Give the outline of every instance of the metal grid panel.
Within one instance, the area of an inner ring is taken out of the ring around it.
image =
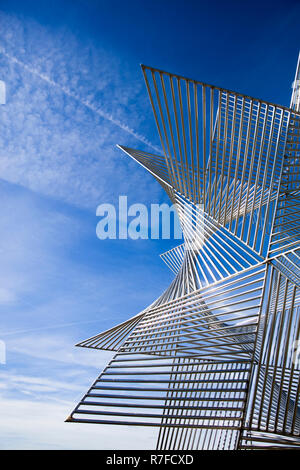
[[[299,232],[300,85],[300,66],[298,61],[291,109],[149,67],[142,67],[161,142],[163,156],[120,147],[151,173],[160,183],[176,206],[184,237],[184,244],[161,256],[176,276],[166,291],[144,311],[124,323],[78,344],[85,347],[118,350],[117,354],[104,370],[67,420],[75,422],[126,424],[159,427],[158,449],[199,449],[298,448],[300,440],[300,368],[293,352],[300,339]]]

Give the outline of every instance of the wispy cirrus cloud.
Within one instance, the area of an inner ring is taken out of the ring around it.
[[[147,96],[139,70],[133,72],[110,53],[84,39],[75,38],[71,31],[65,29],[52,31],[27,19],[22,21],[12,16],[0,12],[0,53],[1,75],[7,86],[7,103],[0,107],[0,177],[42,193],[78,206],[94,210],[97,204],[117,198],[117,193],[126,194],[134,187],[137,197],[145,195],[149,184],[153,189],[153,194],[158,192],[157,184],[148,179],[140,178],[141,170],[132,162],[127,161],[114,145],[124,142],[131,146],[159,150]]]
[[[7,449],[108,449],[154,449],[157,431],[147,427],[142,434],[137,427],[121,426],[97,426],[93,424],[81,426],[68,423],[64,423],[65,417],[65,404],[40,400],[36,401],[29,398],[25,401],[15,400],[2,400],[0,439],[0,449]]]
[[[92,350],[88,351],[82,348],[74,347],[74,343],[72,335],[68,334],[62,334],[59,327],[51,334],[46,330],[42,331],[37,335],[31,333],[21,334],[12,338],[6,338],[8,351],[12,358],[17,354],[24,357],[41,360],[67,364],[70,366],[80,366],[94,369],[94,375],[98,375],[95,369],[100,373],[104,366],[110,359],[113,353],[109,351],[104,351]],[[9,366],[9,357],[8,364]]]
[[[136,139],[149,147],[156,152],[160,152],[162,150],[160,148],[154,145],[144,136],[140,134],[120,120],[113,117],[113,115],[103,110],[93,103],[86,99],[82,98],[77,94],[73,92],[68,88],[59,84],[48,76],[29,66],[25,63],[20,60],[16,57],[8,53],[5,49],[0,47],[0,54],[2,54],[10,61],[18,65],[22,68],[34,75],[38,77],[53,87],[57,88],[67,96],[77,101],[81,105],[87,108],[97,115],[109,121],[124,131],[131,135]]]

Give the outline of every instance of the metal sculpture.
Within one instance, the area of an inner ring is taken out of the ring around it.
[[[300,252],[299,239],[300,171],[300,69],[298,61],[291,106],[284,107],[149,67],[142,67],[162,146],[163,157],[123,147],[119,147],[150,172],[160,183],[176,206],[184,237],[184,243],[161,256],[176,275],[169,288],[152,304],[139,314],[125,322],[78,344],[82,347],[117,351],[115,355],[68,418],[68,422],[154,426],[159,427],[157,449],[221,449],[296,448],[300,447],[300,362],[298,356],[300,349]]]

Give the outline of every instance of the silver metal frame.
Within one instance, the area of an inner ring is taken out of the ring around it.
[[[299,244],[300,226],[300,105],[299,98],[300,66],[298,61],[293,94],[290,108],[281,106],[146,66],[142,68],[163,151],[163,157],[123,147],[119,147],[153,175],[163,187],[176,207],[184,236],[184,243],[160,256],[176,276],[169,288],[145,310],[129,320],[78,344],[82,347],[113,350],[117,353],[68,417],[67,422],[153,426],[159,428],[157,449],[219,449],[300,448],[300,360],[295,360],[295,345],[300,344],[300,248]]]

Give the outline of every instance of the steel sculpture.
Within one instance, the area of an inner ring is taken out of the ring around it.
[[[300,224],[300,68],[298,63],[290,108],[277,105],[146,66],[142,68],[161,142],[163,157],[124,147],[119,147],[150,172],[162,186],[176,207],[184,235],[184,243],[161,256],[175,274],[174,280],[162,296],[142,312],[123,323],[78,344],[82,347],[117,351],[115,355],[68,418],[68,422],[154,426],[159,427],[157,449],[221,449],[300,448],[300,274]]]

